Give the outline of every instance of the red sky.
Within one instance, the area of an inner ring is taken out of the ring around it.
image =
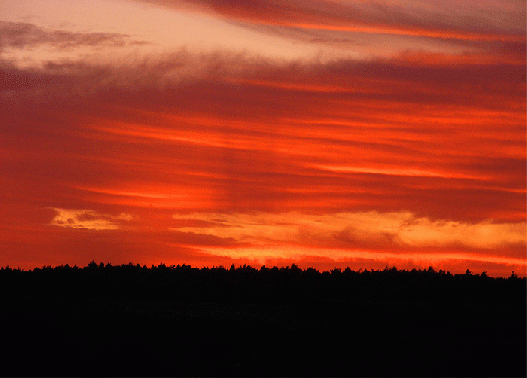
[[[458,273],[467,269],[495,276],[526,275],[526,2],[515,0],[416,1],[330,0],[68,0],[3,0],[0,7],[0,264],[27,269],[44,265],[85,265],[91,260],[113,263],[217,265],[297,265],[325,269],[349,266],[356,269],[433,267]]]

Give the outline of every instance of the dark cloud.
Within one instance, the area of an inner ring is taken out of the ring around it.
[[[0,50],[8,48],[14,48],[19,49],[26,48],[30,48],[41,45],[49,45],[61,49],[68,49],[81,46],[119,46],[143,44],[148,42],[132,40],[130,36],[116,33],[77,33],[60,30],[48,30],[29,23],[20,23],[0,21]]]

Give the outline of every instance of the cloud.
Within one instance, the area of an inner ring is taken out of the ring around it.
[[[218,30],[228,38],[229,43],[215,42],[225,50],[240,51],[238,41],[247,38],[243,49],[259,55],[280,56],[282,60],[293,55],[305,61],[316,59],[327,63],[335,59],[348,58],[367,60],[379,58],[393,58],[409,52],[415,53],[419,61],[423,63],[423,53],[442,54],[454,62],[512,61],[519,65],[524,65],[525,51],[525,3],[513,0],[465,1],[461,7],[457,2],[435,0],[424,2],[401,0],[388,2],[371,0],[352,1],[328,0],[308,0],[299,2],[294,0],[256,0],[242,1],[220,0],[137,0],[133,2],[159,5],[158,10],[172,9],[173,15],[191,14],[197,17],[209,18],[222,24]]]
[[[351,2],[347,1],[310,0],[300,2],[292,0],[251,0],[247,1],[223,0],[189,0],[185,2],[173,0],[143,0],[141,1],[180,9],[184,3],[200,6],[196,10],[202,12],[208,8],[213,13],[230,21],[265,32],[278,33],[296,38],[308,35],[321,41],[328,42],[335,38],[335,32],[343,34],[368,34],[406,38],[426,38],[468,42],[479,41],[490,41],[525,40],[525,4],[514,0],[504,2],[495,0],[483,2],[465,1],[461,7],[458,3],[435,0],[424,3],[404,0],[385,2],[372,0]]]
[[[0,49],[12,48],[19,49],[30,48],[41,45],[48,45],[60,49],[70,49],[74,47],[87,46],[112,46],[139,45],[145,44],[146,42],[133,40],[127,35],[116,33],[87,33],[71,32],[60,30],[54,30],[42,28],[30,23],[20,23],[0,21]]]
[[[2,60],[18,67],[28,68],[47,67],[46,69],[72,67],[75,63],[90,61],[99,63],[103,61],[115,61],[130,60],[135,54],[149,50],[151,43],[134,38],[126,34],[101,32],[82,32],[63,30],[47,27],[42,27],[28,23],[24,23],[0,21],[0,52],[2,56]]]
[[[122,221],[129,221],[133,219],[133,215],[125,213],[115,216],[107,214],[103,214],[93,210],[77,210],[57,208],[53,208],[57,213],[49,224],[50,225],[66,228],[101,230],[116,230],[122,228]]]
[[[526,243],[526,223],[496,223],[490,220],[474,224],[442,220],[431,220],[425,217],[418,217],[410,212],[382,213],[372,211],[363,213],[341,213],[322,215],[311,215],[294,212],[278,214],[266,213],[198,213],[186,215],[174,215],[173,219],[199,222],[203,222],[200,227],[181,226],[174,229],[181,231],[234,239],[241,242],[248,242],[256,244],[294,243],[306,245],[336,245],[335,241],[343,242],[338,245],[353,247],[372,247],[384,248],[387,244],[411,247],[436,247],[460,245],[478,249],[489,249],[513,245],[521,245]]]

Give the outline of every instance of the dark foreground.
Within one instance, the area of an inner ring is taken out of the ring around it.
[[[393,269],[371,272],[335,271],[322,273],[312,270],[303,271],[297,268],[257,270],[249,267],[227,270],[222,268],[197,270],[186,266],[175,268],[162,266],[151,268],[128,265],[116,267],[91,265],[82,269],[65,267],[41,269],[32,271],[0,270],[2,341],[7,350],[2,353],[2,375],[35,376],[178,376],[182,375],[325,376],[526,376],[526,280],[515,277],[496,279],[474,274],[454,275],[432,271],[397,271]]]

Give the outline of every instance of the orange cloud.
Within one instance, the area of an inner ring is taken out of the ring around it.
[[[455,245],[463,245],[473,248],[490,249],[510,245],[526,245],[526,223],[498,223],[486,221],[475,224],[441,220],[432,221],[427,218],[420,218],[409,212],[391,213],[370,212],[366,213],[342,213],[318,215],[310,215],[293,212],[280,214],[264,213],[199,213],[184,215],[174,215],[173,219],[205,222],[199,227],[179,227],[175,230],[231,238],[241,242],[250,242],[259,245],[290,243],[308,244],[314,240],[320,245],[334,245],[334,239],[349,241],[350,245],[355,243],[373,245],[379,243],[378,247],[382,247],[388,238],[391,244],[413,247],[429,247]]]
[[[93,210],[73,210],[69,209],[53,208],[57,214],[48,225],[63,227],[64,228],[75,228],[99,230],[116,230],[122,228],[121,221],[129,221],[133,219],[132,214],[122,213],[117,216],[99,213]]]

